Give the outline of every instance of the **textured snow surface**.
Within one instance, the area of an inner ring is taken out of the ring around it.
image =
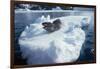
[[[90,17],[88,16],[69,16],[61,17],[53,19],[52,18],[51,20],[49,15],[46,17],[42,16],[39,18],[38,18],[36,23],[30,24],[30,26],[27,26],[20,36],[19,41],[20,47],[22,52],[22,56],[23,58],[27,58],[27,63],[30,64],[46,64],[57,63],[72,62],[76,61],[79,57],[80,53],[80,51],[85,40],[85,33],[81,28],[82,25],[84,24],[84,25],[88,23],[89,23],[90,19]],[[45,30],[43,28],[42,23],[45,22],[51,22],[57,19],[60,19],[62,23],[61,25],[61,29],[60,29],[57,31],[50,33],[49,33]]]

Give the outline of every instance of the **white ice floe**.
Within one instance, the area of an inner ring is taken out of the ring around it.
[[[61,17],[53,19],[52,19],[48,21],[52,21],[51,22],[57,19],[60,19],[62,23],[60,29],[54,32],[49,33],[44,30],[42,24],[40,23],[44,22],[44,20],[39,23],[30,24],[30,26],[27,26],[20,36],[19,41],[20,46],[22,53],[22,57],[27,59],[27,63],[30,64],[46,64],[57,63],[72,62],[76,61],[79,57],[80,53],[80,51],[85,40],[85,32],[81,29],[82,23],[89,23],[90,17],[88,16],[64,16],[66,17]],[[44,19],[45,17],[43,16],[40,18]],[[85,19],[88,19],[84,21],[81,21]],[[50,16],[48,16],[49,18],[50,19]]]

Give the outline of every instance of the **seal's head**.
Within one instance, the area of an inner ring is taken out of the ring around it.
[[[49,32],[53,32],[59,30],[60,29],[60,25],[61,23],[60,19],[56,19],[58,20],[53,21],[53,23],[49,22],[43,22],[42,24],[44,29]]]

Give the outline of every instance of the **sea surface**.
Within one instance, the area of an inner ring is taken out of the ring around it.
[[[14,54],[15,52],[14,57],[15,55],[14,60],[14,64],[20,65],[25,64],[23,65],[27,64],[26,61],[28,59],[22,59],[20,48],[19,43],[18,45],[18,40],[21,34],[24,30],[27,25],[28,27],[30,23],[31,24],[35,22],[36,22],[37,19],[43,15],[46,16],[50,15],[52,19],[53,18],[59,17],[72,15],[72,14],[64,12],[47,12],[43,13],[45,12],[41,13],[33,12],[29,12],[27,13],[15,13],[14,21],[15,29],[14,27],[15,31],[15,43],[14,50],[15,48]],[[94,26],[93,28],[94,24],[93,26],[94,20],[95,19],[91,19],[90,24],[88,27],[89,27],[87,31],[84,26],[83,28],[86,33],[86,39],[84,44],[83,45],[79,59],[77,60],[78,62],[82,61],[93,62],[95,58],[94,55],[93,51],[94,53],[94,28],[93,30]],[[77,13],[75,14],[79,15],[82,13]]]

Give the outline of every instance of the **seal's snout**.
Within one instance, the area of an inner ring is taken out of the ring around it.
[[[44,29],[49,32],[53,32],[59,30],[60,29],[60,25],[61,23],[60,19],[56,19],[58,20],[53,21],[53,23],[49,22],[46,22],[42,23]]]
[[[53,28],[52,30],[53,26],[53,24],[49,22],[46,22],[42,23],[44,29],[49,32],[53,32]]]

